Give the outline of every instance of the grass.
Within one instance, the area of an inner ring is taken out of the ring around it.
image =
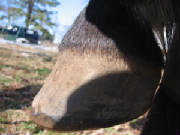
[[[8,65],[0,65],[0,69],[4,68],[8,68],[10,66]]]
[[[43,67],[44,68],[39,68],[35,69],[35,72],[37,73],[37,77],[36,75],[35,79],[42,80],[48,76],[51,71],[49,68]]]
[[[3,122],[1,123],[6,122],[6,119],[4,118],[0,118],[0,122]]]
[[[52,57],[48,56],[44,57],[43,57],[42,61],[43,59],[43,62],[50,62],[54,59]]]
[[[6,44],[7,45],[0,45],[0,91],[4,89],[10,89],[16,87],[16,88],[20,88],[27,85],[28,84],[42,84],[43,80],[48,76],[51,71],[52,68],[55,63],[57,55],[57,53],[41,51],[39,50],[35,50],[18,46],[14,46]],[[28,55],[23,55],[26,54]]]
[[[13,77],[14,81],[17,82],[21,82],[22,80],[21,76],[20,76],[16,74],[14,74]]]
[[[11,54],[4,54],[3,57],[6,58],[10,58],[11,56]]]
[[[31,122],[29,122],[27,115],[23,110],[23,106],[31,109],[30,105],[34,96],[37,92],[45,79],[49,74],[56,60],[57,53],[43,51],[30,49],[17,46],[3,45],[0,44],[0,133],[11,134],[25,135],[28,132],[33,135],[40,135],[44,134],[44,130],[41,129]],[[52,134],[50,131],[46,133]],[[31,86],[27,88],[26,86]]]
[[[0,133],[5,133],[5,129],[4,129],[0,127]]]
[[[42,131],[41,129],[37,128],[37,127],[34,123],[30,122],[21,122],[21,124],[22,130],[26,130],[30,131],[31,135],[33,133],[38,133]]]
[[[11,78],[1,75],[0,76],[0,83],[9,84],[13,81]]]
[[[100,129],[95,131],[93,130],[77,132],[67,133],[57,133],[39,128],[34,123],[30,122],[28,116],[24,110],[24,108],[30,109],[32,100],[43,84],[44,81],[51,71],[56,61],[57,57],[57,53],[55,53],[31,49],[18,46],[8,45],[9,44],[4,45],[0,44],[0,134],[24,135],[28,134],[33,135],[124,135],[123,132],[130,131],[126,135],[134,135],[131,133],[138,134],[140,130],[132,129],[129,125],[129,123],[122,124],[121,126],[117,126],[103,129]],[[137,121],[138,120],[134,120],[133,123]]]

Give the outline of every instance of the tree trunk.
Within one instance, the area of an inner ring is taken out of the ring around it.
[[[33,0],[28,0],[28,11],[26,17],[26,28],[28,29],[31,18],[33,8],[33,4],[34,4]]]
[[[11,25],[11,6],[10,5],[11,1],[9,0],[8,1],[8,10],[7,8],[8,12],[8,17],[7,15],[8,21],[8,26]]]

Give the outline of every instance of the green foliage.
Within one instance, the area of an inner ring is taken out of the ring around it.
[[[41,26],[38,26],[42,33],[41,38],[39,39],[44,40],[48,40],[52,41],[54,38],[54,36],[53,35],[49,33],[49,31]]]
[[[6,0],[6,2],[4,2],[4,6],[2,2],[0,5],[0,10],[1,14],[0,19],[3,20],[5,19],[8,20],[8,25],[12,24],[17,18],[18,16],[16,12],[15,6],[16,7],[13,3],[13,0]]]

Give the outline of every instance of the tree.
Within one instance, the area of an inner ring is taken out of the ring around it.
[[[43,33],[42,36],[45,35],[48,37],[47,35],[51,35],[52,38],[54,36],[47,30],[50,28],[52,28],[57,25],[51,21],[51,15],[55,14],[57,12],[55,11],[49,10],[59,5],[61,3],[57,1],[59,0],[15,0],[12,2],[14,6],[12,8],[14,12],[14,15],[12,16],[19,17],[25,17],[25,27],[28,28],[29,28],[30,25],[34,26],[34,29],[39,30]]]
[[[13,13],[12,0],[7,0],[5,1],[4,1],[3,5],[1,2],[0,7],[1,14],[0,19],[2,20],[7,19],[8,21],[9,26],[12,22],[12,21],[16,19],[16,16],[14,11]]]
[[[43,40],[47,40],[52,41],[54,39],[54,35],[50,34],[46,29],[43,29],[42,32],[41,38],[39,39]]]
[[[3,6],[0,2],[0,12],[4,11],[4,4]],[[0,20],[2,20],[4,18],[3,15],[0,15]]]
[[[1,3],[0,6],[0,11],[4,9],[4,7]]]

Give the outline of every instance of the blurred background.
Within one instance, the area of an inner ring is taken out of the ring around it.
[[[65,33],[71,25],[81,10],[87,5],[88,1],[89,0],[35,0],[1,0],[0,5],[0,29],[2,32],[2,28],[7,28],[12,29],[9,27],[14,26],[22,27],[24,28],[37,31],[39,35],[39,39],[42,40],[48,40],[53,42],[54,43],[59,43]]]

